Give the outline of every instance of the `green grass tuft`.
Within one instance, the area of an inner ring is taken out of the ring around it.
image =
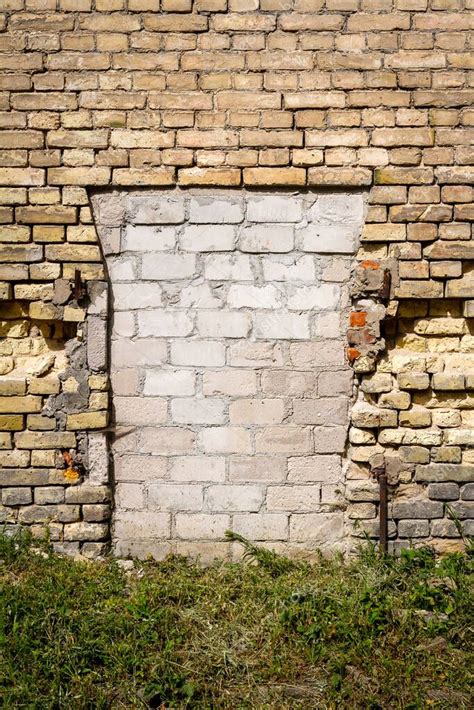
[[[2,707],[75,710],[136,708],[317,709],[349,708],[379,709],[472,708],[472,558],[468,551],[437,560],[429,550],[406,550],[399,559],[381,556],[373,546],[364,547],[356,559],[321,558],[315,563],[297,563],[259,548],[234,534],[233,539],[241,543],[252,563],[218,564],[204,569],[175,556],[162,563],[138,563],[128,572],[115,561],[81,562],[55,555],[46,547],[33,547],[27,535],[10,538],[0,536],[0,695]]]

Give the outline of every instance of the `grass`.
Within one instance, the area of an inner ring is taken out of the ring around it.
[[[323,558],[313,564],[295,563],[242,541],[251,560],[202,568],[175,557],[161,563],[138,563],[129,571],[113,561],[81,562],[59,556],[44,547],[37,548],[23,535],[12,539],[0,535],[0,644],[0,694],[2,708],[54,709],[189,708],[365,709],[472,708],[474,699],[469,670],[472,666],[472,561],[469,551],[436,560],[429,550],[408,550],[398,559],[381,557],[371,545],[362,549],[357,559]]]

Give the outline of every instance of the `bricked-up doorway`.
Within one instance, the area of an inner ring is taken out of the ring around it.
[[[227,528],[286,551],[345,547],[343,459],[352,393],[352,375],[344,357],[350,274],[364,218],[365,199],[362,193],[276,193],[235,191],[175,190],[98,194],[91,200],[110,278],[110,361],[115,431],[110,443],[115,490],[114,544],[117,554],[161,557],[171,551],[211,558],[230,552],[224,537]]]

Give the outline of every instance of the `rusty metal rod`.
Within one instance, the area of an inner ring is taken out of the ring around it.
[[[386,554],[388,550],[388,499],[387,476],[385,471],[381,471],[378,477],[380,493],[379,518],[379,538],[380,548],[383,553]]]

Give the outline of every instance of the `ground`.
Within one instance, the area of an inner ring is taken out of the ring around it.
[[[46,545],[32,546],[28,539],[0,537],[2,646],[0,657],[0,694],[4,708],[67,708],[71,710],[86,708],[278,708],[367,708],[376,709],[473,708],[472,679],[472,557],[468,543],[464,553],[451,554],[438,561],[429,550],[406,550],[399,559],[381,557],[374,547],[365,545],[356,559],[322,558],[313,564],[295,563],[240,541],[247,554],[241,563],[201,567],[176,557],[162,562],[120,564],[112,560],[90,562],[57,556]]]

